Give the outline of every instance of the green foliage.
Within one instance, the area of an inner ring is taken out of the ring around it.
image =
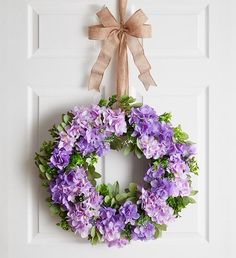
[[[196,175],[200,174],[199,173],[199,169],[196,158],[194,157],[192,157],[188,162],[188,167],[189,165],[190,172],[194,173]]]
[[[107,100],[105,99],[100,99],[99,103],[98,104],[100,107],[107,106]]]
[[[157,159],[153,162],[153,165],[156,169],[160,164],[162,168],[165,169],[168,167],[168,158],[166,156],[162,156],[164,157],[161,157]]]
[[[82,156],[77,152],[77,153],[72,154],[70,157],[69,163],[66,169],[66,171],[69,171],[77,166],[80,166],[84,164],[85,162]]]
[[[159,116],[159,121],[167,123],[170,123],[172,118],[172,114],[170,113],[165,113]]]
[[[60,206],[61,205],[54,204],[50,204],[49,207],[50,212],[52,215],[56,215],[60,214],[61,211]]]
[[[56,126],[57,125],[52,125],[54,126],[50,129],[49,130],[50,135],[54,138],[55,138],[55,139],[59,137],[59,133],[63,131],[64,131],[66,126],[69,125],[72,120],[73,116],[69,111],[67,114],[62,114],[61,123]]]
[[[194,196],[199,192],[196,190],[192,190],[190,194],[190,196]]]
[[[109,195],[109,190],[107,185],[105,184],[101,184],[96,187],[96,191],[101,195],[105,197],[105,196]]]
[[[107,106],[109,107],[112,107],[117,101],[117,97],[118,96],[114,95],[110,97],[109,98]]]
[[[142,105],[142,103],[135,103],[135,99],[133,97],[126,95],[122,96],[121,96],[119,100],[119,104],[122,110],[126,111],[124,112],[128,112],[130,111],[132,107],[141,107]]]
[[[121,236],[129,240],[129,242],[132,238],[131,234],[132,230],[132,226],[129,222],[128,225],[127,223],[123,231],[121,232]]]
[[[60,227],[64,230],[68,231],[70,228],[70,227],[66,219],[67,218],[62,218],[59,223],[55,224]]]
[[[101,235],[100,233],[94,225],[91,229],[90,234],[89,233],[88,239],[92,245],[96,245],[101,239]]]
[[[161,225],[156,223],[153,223],[153,224],[155,228],[155,232],[154,237],[157,238],[161,237],[162,233],[162,231],[166,231],[167,230],[167,226],[164,224]]]
[[[140,213],[140,216],[136,222],[136,225],[140,226],[144,224],[146,222],[150,222],[151,220],[151,218],[147,215],[145,215],[147,214],[143,211],[138,212]]]
[[[134,152],[137,158],[140,159],[142,158],[143,153],[142,152],[137,145],[135,145],[134,150]]]
[[[134,183],[130,183],[128,187],[128,188],[125,189],[125,192],[120,193],[119,190],[119,184],[120,183],[116,182],[113,184],[108,183],[107,185],[105,184],[101,184],[97,186],[96,190],[104,197],[103,202],[104,205],[108,207],[117,208],[119,208],[121,204],[128,200],[134,202],[138,201],[137,200],[137,185]]]
[[[188,134],[182,131],[180,124],[178,127],[173,128],[173,136],[174,140],[178,143],[186,143],[188,139]]]
[[[54,146],[52,142],[50,141],[43,143],[40,149],[40,153],[35,153],[35,162],[36,166],[39,168],[39,176],[42,181],[42,186],[47,187],[48,187],[49,181],[57,174],[56,170],[50,167],[49,168],[48,161],[50,159],[50,155],[52,150]]]
[[[87,168],[87,175],[88,179],[93,186],[96,186],[96,179],[101,177],[101,175],[97,172],[95,171],[95,167],[93,165],[89,165]]]
[[[179,216],[179,214],[183,208],[185,208],[188,204],[193,203],[191,204],[195,203],[195,201],[192,197],[186,196],[179,196],[177,197],[169,197],[167,200],[167,204],[171,207],[172,207],[174,211],[174,215]]]

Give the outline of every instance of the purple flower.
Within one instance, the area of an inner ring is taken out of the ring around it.
[[[152,158],[157,159],[165,154],[165,150],[164,152],[163,147],[154,137],[155,136],[142,135],[141,137],[137,139],[137,144],[142,151],[146,158],[148,159]]]
[[[116,210],[111,208],[103,207],[102,207],[100,211],[100,215],[96,222],[96,226],[102,236],[102,239],[110,246],[116,245],[119,246],[123,243],[123,244],[127,242],[123,240],[121,243],[121,232],[124,228],[125,226],[125,222],[123,219],[123,217],[118,214],[116,214]]]
[[[161,177],[164,173],[165,172],[161,165],[156,166],[158,167],[153,166],[148,169],[146,173],[145,172],[144,181],[145,181],[149,183],[154,180]]]
[[[119,109],[113,110],[109,108],[108,108],[104,110],[103,114],[105,127],[106,127],[106,131],[108,131],[112,133],[115,133],[116,136],[120,136],[127,131],[127,127],[125,119],[125,113]]]
[[[98,194],[95,189],[88,180],[85,170],[79,167],[78,168],[67,173],[59,173],[57,177],[51,183],[49,187],[49,191],[53,202],[61,205],[67,212],[67,220],[73,231],[78,234],[81,234],[82,237],[87,237],[91,228],[94,223],[94,217],[97,217],[99,215],[99,211],[103,197]]]
[[[151,217],[152,221],[156,222],[159,224],[166,224],[171,221],[173,220],[173,209],[169,206],[167,205],[165,200],[163,200],[153,192],[142,189],[142,193],[140,198],[141,200],[141,206],[143,210],[147,213],[147,215]]]
[[[152,223],[148,222],[144,222],[144,224],[140,226],[136,226],[132,231],[132,239],[135,240],[143,240],[141,241],[147,240],[154,239],[155,229],[154,225]]]
[[[174,175],[184,178],[186,178],[186,172],[188,172],[188,168],[187,164],[183,161],[180,155],[176,154],[171,156],[170,157],[168,161],[168,169],[172,172],[176,174]]]
[[[156,194],[155,195],[163,200],[166,200],[171,194],[172,196],[173,189],[174,187],[173,182],[165,178],[157,178],[159,179],[155,179],[150,183],[151,187],[151,191]]]
[[[53,151],[51,156],[49,165],[52,167],[55,167],[61,170],[67,166],[69,162],[70,154],[70,152],[69,152],[64,149],[65,148],[59,149],[56,147]]]
[[[75,137],[73,137],[69,136],[66,132],[62,131],[59,135],[60,139],[58,146],[59,149],[64,149],[69,152],[71,152],[73,147],[74,147],[74,144],[76,140]]]
[[[139,108],[132,108],[129,117],[129,122],[134,128],[133,136],[140,136],[145,134],[148,135],[154,135],[157,131],[159,122],[158,121],[158,117],[154,109],[147,105],[145,105]]]
[[[188,196],[191,192],[190,184],[189,183],[188,178],[184,178],[176,177],[173,182],[172,195],[173,196],[175,197],[180,196]]]
[[[110,150],[110,146],[108,142],[105,141],[106,134],[105,136],[105,134],[98,131],[98,129],[89,129],[91,130],[87,130],[84,136],[80,138],[76,145],[77,150],[84,156],[95,151],[98,156],[103,156]]]
[[[127,201],[120,207],[119,212],[119,214],[124,217],[125,224],[130,223],[133,225],[134,225],[136,219],[137,220],[139,217],[139,215],[137,211],[137,205],[132,203],[131,201]]]
[[[85,215],[84,210],[74,209],[70,209],[67,215],[68,217],[68,222],[69,224],[75,232],[76,234],[80,234],[82,238],[86,238],[89,234],[90,231],[92,227],[91,219],[90,217]]]

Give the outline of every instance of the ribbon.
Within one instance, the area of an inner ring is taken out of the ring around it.
[[[148,19],[141,9],[137,10],[125,23],[125,17],[127,2],[127,0],[119,0],[119,9],[120,23],[116,20],[107,7],[105,7],[96,14],[102,24],[91,26],[89,28],[89,39],[94,40],[100,40],[104,41],[104,44],[92,69],[89,81],[89,89],[94,89],[100,92],[100,86],[105,71],[116,52],[117,52],[117,96],[127,95],[129,87],[128,64],[127,45],[131,52],[135,63],[139,71],[139,78],[147,91],[150,85],[157,86],[150,73],[151,67],[146,57],[145,56],[143,48],[138,39],[139,38],[146,38],[151,37],[151,25],[145,23]]]

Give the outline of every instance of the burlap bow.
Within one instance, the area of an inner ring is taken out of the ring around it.
[[[119,0],[119,6],[120,22],[118,22],[111,13],[108,8],[104,8],[96,14],[102,24],[89,27],[89,39],[98,40],[103,40],[104,44],[100,52],[96,62],[92,68],[89,83],[89,89],[94,89],[100,92],[100,86],[104,73],[118,47],[117,78],[117,95],[120,96],[128,94],[129,83],[128,80],[128,65],[127,46],[128,46],[132,54],[135,63],[140,73],[139,78],[147,91],[150,85],[157,86],[150,73],[151,67],[146,57],[145,57],[143,48],[138,39],[139,38],[144,38],[151,37],[151,25],[145,23],[148,19],[141,9],[137,11],[125,22],[125,17],[127,0]]]

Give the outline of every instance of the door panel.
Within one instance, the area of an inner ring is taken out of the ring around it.
[[[229,68],[230,60],[230,48],[227,39],[230,35],[230,29],[226,30],[230,17],[229,13],[236,4],[221,0],[144,0],[129,0],[127,13],[130,14],[141,7],[148,16],[153,29],[153,37],[142,41],[147,56],[152,66],[152,73],[158,85],[157,89],[152,87],[146,92],[137,77],[138,73],[131,56],[129,60],[130,80],[130,94],[138,100],[154,107],[158,113],[172,112],[174,124],[180,123],[198,147],[198,157],[201,173],[193,183],[199,190],[197,197],[197,204],[189,206],[182,214],[182,218],[171,224],[160,240],[144,242],[135,242],[122,249],[109,249],[103,244],[93,247],[88,242],[58,228],[55,224],[58,220],[50,216],[45,199],[47,194],[40,186],[33,160],[35,151],[37,151],[41,142],[48,137],[48,129],[59,120],[60,115],[76,105],[84,105],[97,102],[101,96],[106,97],[115,93],[115,63],[114,59],[105,73],[101,94],[86,90],[90,71],[102,44],[97,41],[89,41],[87,37],[87,27],[98,22],[94,14],[105,4],[116,15],[116,1],[80,0],[37,0],[31,1],[9,0],[7,4],[8,18],[7,26],[8,30],[7,52],[9,61],[7,75],[7,88],[1,88],[1,106],[7,107],[4,117],[8,122],[7,135],[3,140],[6,147],[6,154],[7,165],[8,183],[1,188],[0,192],[7,192],[7,198],[0,200],[3,204],[8,198],[8,229],[0,233],[2,239],[6,234],[9,248],[7,256],[12,258],[63,257],[111,257],[124,257],[128,255],[169,258],[202,257],[231,258],[235,252],[231,235],[233,231],[233,218],[230,214],[234,211],[231,192],[230,182],[224,183],[224,175],[221,171],[231,171],[230,161],[233,157],[233,147],[223,140],[223,133],[226,129],[221,122],[222,117],[228,122],[226,115],[229,102],[221,96],[232,97],[233,90]],[[112,182],[119,180],[123,189],[130,181],[140,182],[146,166],[145,160],[138,161],[132,156],[125,157],[120,153],[113,151],[99,161],[98,169],[102,174],[102,182]],[[228,150],[227,162],[222,165],[221,150]],[[4,178],[0,172],[1,183]],[[220,87],[223,82],[225,91]],[[227,126],[227,131],[232,130]]]

